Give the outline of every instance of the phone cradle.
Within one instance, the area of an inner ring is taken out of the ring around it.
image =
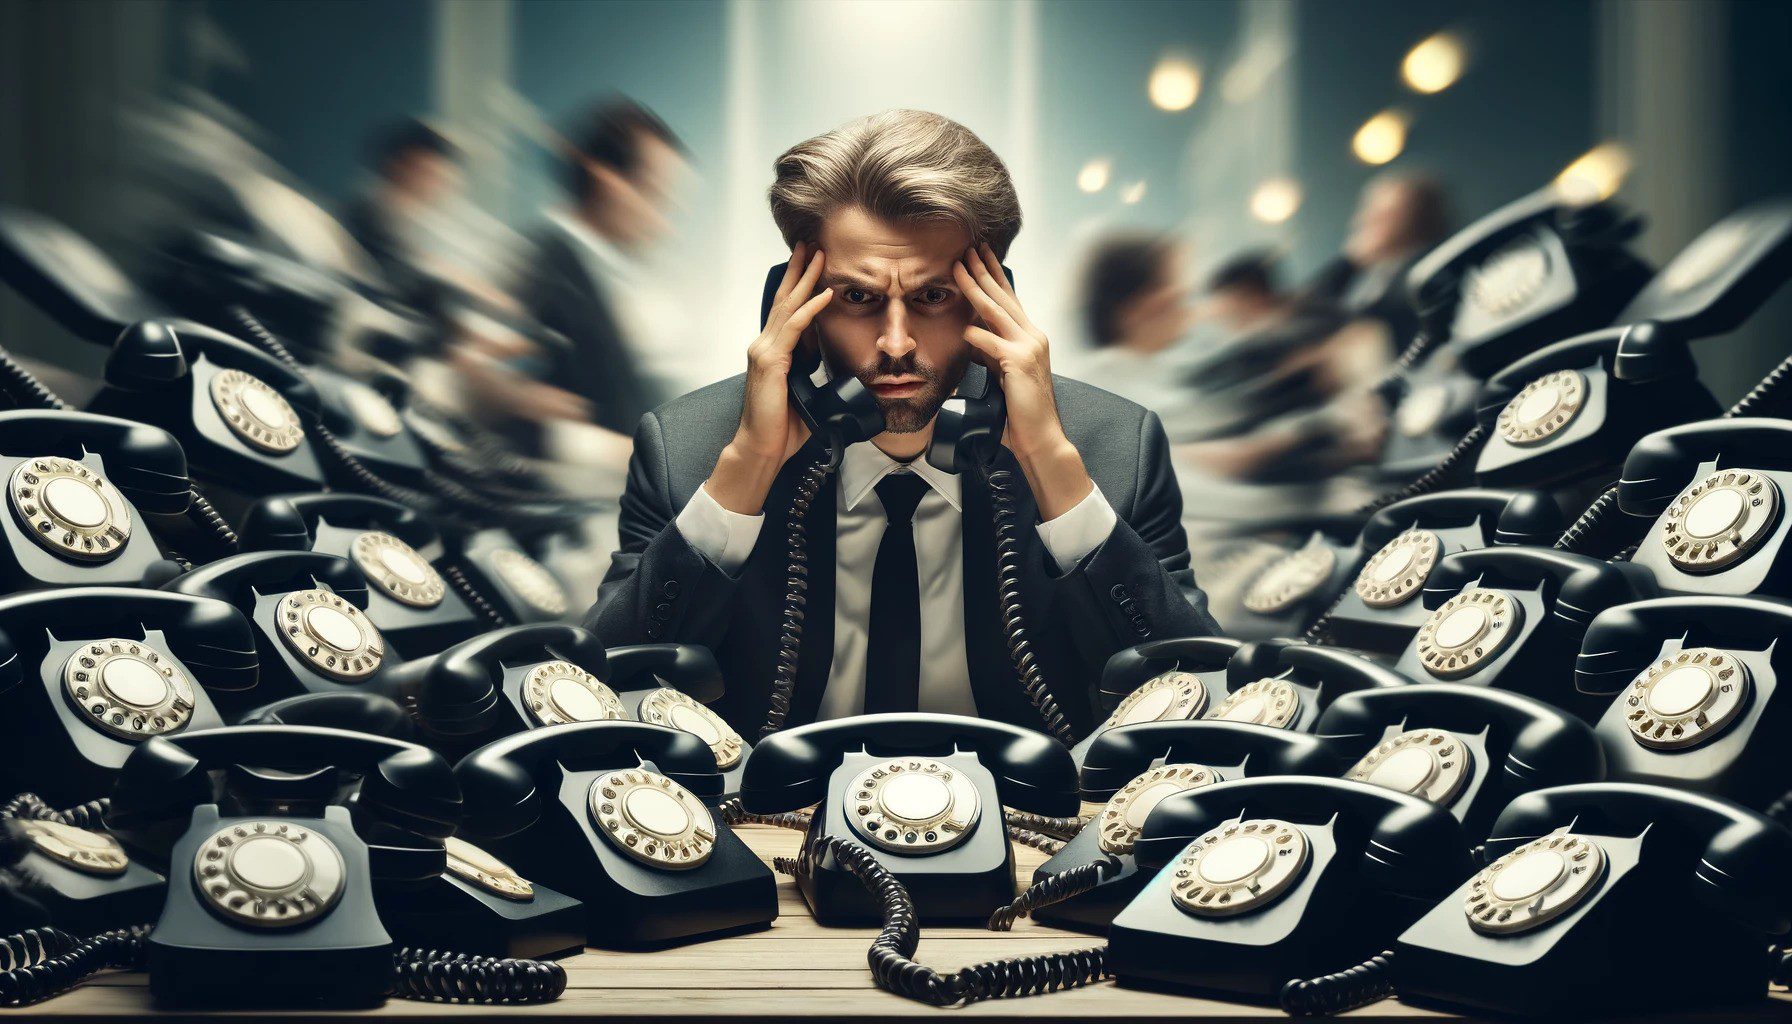
[[[381,919],[397,943],[414,948],[443,948],[465,953],[508,958],[550,958],[583,950],[586,936],[585,909],[581,901],[523,877],[499,859],[463,839],[447,839],[448,870],[418,885],[381,897]]]

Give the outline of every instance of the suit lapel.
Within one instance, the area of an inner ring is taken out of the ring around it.
[[[808,570],[797,678],[788,724],[792,726],[814,721],[830,673],[834,639],[834,615],[837,478],[831,473],[824,481],[806,516]],[[821,455],[823,448],[813,437],[781,469],[768,494],[766,506],[768,524],[778,524],[769,548],[772,564],[767,566],[781,593],[788,584],[785,571],[788,563],[787,534],[791,508],[804,473]],[[776,670],[778,633],[774,625],[770,665]],[[782,600],[772,611],[775,624],[782,619]]]
[[[963,514],[963,577],[966,654],[974,696],[981,716],[1008,719],[1002,712],[1015,707],[1016,677],[1009,657],[1000,609],[993,507],[991,491],[979,476],[970,473],[961,487]],[[1000,448],[994,469],[1009,473],[1006,489],[1014,513],[1013,532],[1023,545],[1039,520],[1036,502],[1010,451]]]

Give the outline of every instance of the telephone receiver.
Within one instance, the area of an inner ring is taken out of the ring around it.
[[[633,947],[664,944],[767,924],[777,916],[776,886],[770,871],[727,825],[717,808],[723,783],[708,745],[692,733],[640,723],[601,720],[537,729],[496,740],[466,756],[454,769],[466,799],[465,831],[528,876],[581,899],[588,909],[586,930],[592,943]]]
[[[1144,686],[1162,687],[1173,681],[1165,678],[1174,672],[1198,676],[1205,673],[1220,674],[1243,642],[1229,637],[1187,637],[1151,641],[1118,651],[1106,661],[1096,691],[1097,708],[1109,717],[1071,750],[1078,767],[1085,765],[1088,750],[1107,730],[1130,723],[1161,720],[1155,706],[1162,700],[1162,714],[1175,719],[1181,699],[1196,697],[1191,691],[1177,691],[1181,697],[1150,699],[1148,694],[1135,700],[1127,715],[1117,714],[1119,706]],[[1198,715],[1206,708],[1204,698],[1201,706],[1180,717]]]
[[[103,795],[134,749],[148,738],[213,728],[225,723],[215,703],[255,687],[259,663],[247,620],[233,606],[205,597],[113,587],[96,587],[11,595],[0,601],[0,733],[15,750],[4,771],[7,791],[36,791],[56,805],[76,804]]]
[[[243,714],[237,725],[295,725],[318,726],[413,742],[411,718],[394,700],[375,694],[340,692],[303,694],[262,705]]]
[[[1468,841],[1457,821],[1446,811],[1416,797],[1352,781],[1280,776],[1224,782],[1166,797],[1148,816],[1133,849],[1141,872],[1156,873],[1111,924],[1107,960],[1120,982],[1199,989],[1252,1000],[1272,999],[1287,980],[1347,967],[1381,948],[1469,871]]]
[[[1476,476],[1485,484],[1537,484],[1571,475],[1587,476],[1609,464],[1612,452],[1653,430],[1717,415],[1717,402],[1698,380],[1688,342],[1732,332],[1754,314],[1792,274],[1792,201],[1780,200],[1747,207],[1706,230],[1661,270],[1620,313],[1612,326],[1550,344],[1495,374],[1478,396],[1478,418],[1490,436],[1477,461]]]
[[[1475,1007],[1501,1014],[1554,1015],[1566,1012],[1630,1013],[1670,1011],[1760,1000],[1766,993],[1768,968],[1760,950],[1792,925],[1792,890],[1783,867],[1792,857],[1792,833],[1758,814],[1709,796],[1638,784],[1610,782],[1554,787],[1519,796],[1499,815],[1486,846],[1487,863],[1402,934],[1394,951],[1394,982],[1403,1000]],[[1625,985],[1640,977],[1653,979],[1647,986]],[[1531,872],[1560,865],[1554,876]]]
[[[1653,521],[1630,560],[1650,570],[1664,592],[1739,596],[1753,594],[1792,596],[1781,554],[1792,520],[1783,513],[1784,493],[1792,483],[1792,462],[1785,453],[1792,436],[1792,421],[1780,419],[1727,419],[1702,421],[1665,429],[1644,437],[1629,451],[1619,484],[1618,503],[1624,514]]]
[[[1725,797],[1749,807],[1763,807],[1786,795],[1792,779],[1783,737],[1791,714],[1779,692],[1783,638],[1792,634],[1792,607],[1775,600],[1744,597],[1665,597],[1610,608],[1595,618],[1586,632],[1576,659],[1576,687],[1602,701],[1603,714],[1593,720],[1615,780],[1650,783]]]
[[[1314,730],[1319,735],[1362,752],[1362,756],[1340,773],[1345,778],[1417,796],[1449,811],[1471,835],[1480,835],[1512,797],[1532,790],[1571,783],[1601,781],[1605,776],[1605,758],[1597,738],[1587,724],[1547,703],[1505,691],[1453,683],[1426,683],[1404,687],[1359,691],[1338,697],[1326,710]]]
[[[1639,567],[1546,548],[1522,546],[1462,551],[1441,559],[1424,589],[1422,600],[1429,613],[1395,667],[1416,680],[1454,682],[1513,690],[1595,720],[1604,710],[1604,700],[1589,704],[1570,683],[1569,668],[1589,623],[1604,609],[1657,595],[1654,579]]]
[[[262,669],[254,697],[263,702],[307,692],[384,692],[380,672],[404,660],[365,613],[369,600],[366,578],[346,559],[317,552],[272,551],[236,555],[202,566],[170,582],[164,589],[175,593],[216,599],[234,607],[249,620]],[[232,714],[246,710],[245,701],[226,701]]]
[[[176,516],[186,512],[191,497],[185,454],[173,436],[155,427],[88,413],[65,411],[15,411],[0,413],[0,471],[6,474],[6,497],[12,514],[0,518],[7,544],[0,556],[0,582],[13,591],[54,586],[153,584],[178,569],[164,560],[145,516]]]

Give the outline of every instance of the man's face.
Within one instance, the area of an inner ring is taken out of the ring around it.
[[[462,190],[464,179],[459,164],[442,154],[418,150],[404,156],[392,166],[389,176],[397,191],[416,206],[423,208],[433,207],[448,200]]]
[[[670,228],[669,215],[688,171],[688,165],[678,150],[656,136],[644,135],[639,140],[639,162],[630,174],[600,173],[600,184],[607,207],[607,219],[614,240],[633,248],[643,248],[667,234]]]
[[[1408,189],[1398,181],[1380,181],[1365,190],[1353,218],[1351,234],[1345,245],[1346,255],[1359,265],[1371,264],[1395,255],[1406,242],[1412,217],[1412,204]]]
[[[831,372],[856,375],[878,399],[889,433],[913,433],[926,428],[959,381],[973,351],[962,335],[973,320],[973,310],[953,280],[952,267],[971,245],[968,232],[956,224],[929,221],[892,224],[856,207],[838,211],[823,222],[818,243],[825,256],[825,271],[819,286],[834,288],[834,298],[815,320]]]

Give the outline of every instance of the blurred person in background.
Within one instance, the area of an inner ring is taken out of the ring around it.
[[[1385,324],[1393,349],[1403,348],[1417,331],[1418,321],[1404,286],[1406,272],[1414,262],[1449,235],[1451,220],[1446,192],[1440,182],[1427,175],[1415,173],[1387,173],[1372,180],[1362,191],[1342,253],[1318,273],[1304,294],[1311,301],[1335,304],[1349,316]]]
[[[1196,318],[1186,270],[1187,248],[1166,234],[1130,233],[1107,238],[1096,243],[1081,274],[1081,313],[1085,334],[1093,349],[1079,363],[1080,377],[1149,408],[1164,420],[1167,433],[1173,440],[1193,428],[1188,421],[1199,413],[1186,377],[1192,347],[1184,343]]]
[[[462,152],[446,135],[417,118],[405,118],[379,128],[367,145],[365,159],[374,179],[342,215],[343,226],[372,259],[397,296],[415,305],[421,305],[430,288],[426,221],[458,199],[466,188]]]

